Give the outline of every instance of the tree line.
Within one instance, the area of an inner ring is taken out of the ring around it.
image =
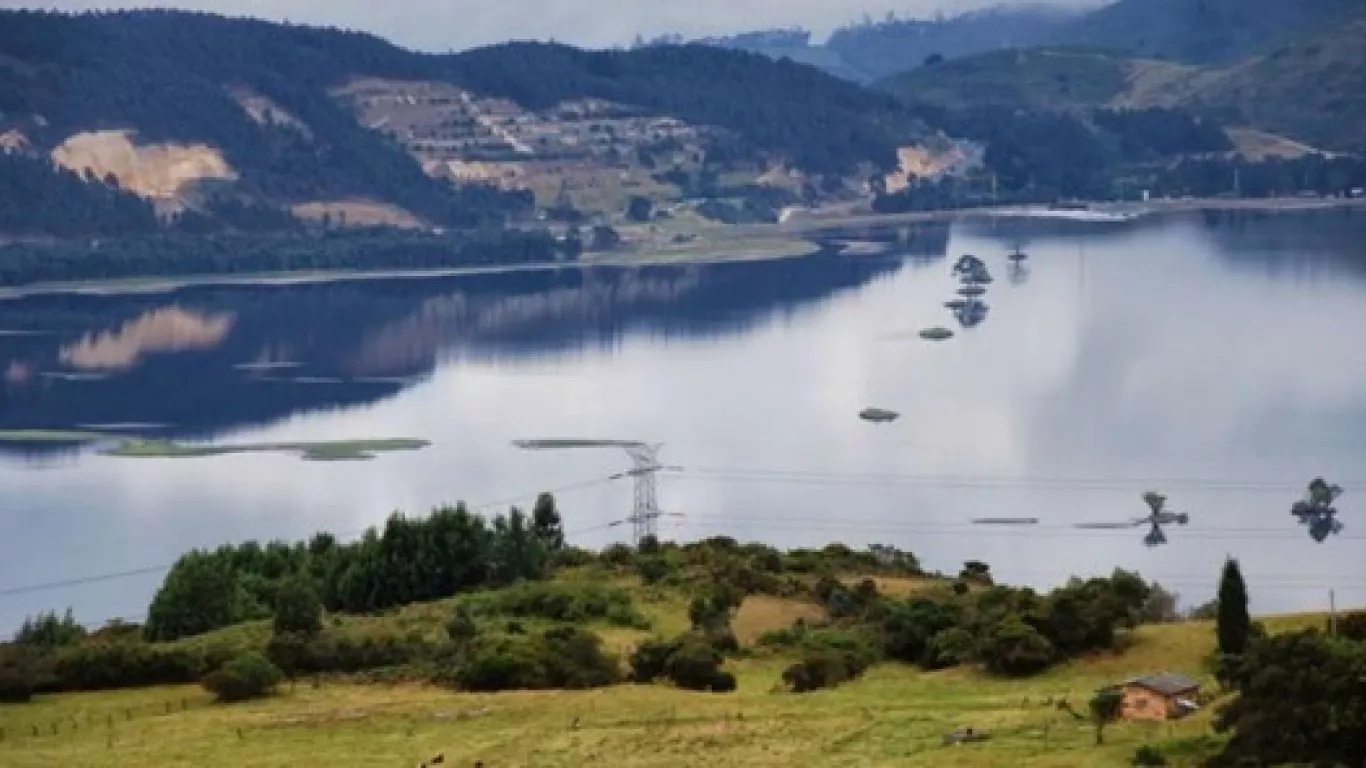
[[[0,246],[0,286],[16,286],[38,282],[330,270],[436,269],[495,264],[549,263],[575,260],[580,249],[576,244],[562,241],[546,230],[485,228],[469,232],[437,234],[380,228],[321,232],[211,233],[206,236],[184,231],[84,241],[14,242]]]

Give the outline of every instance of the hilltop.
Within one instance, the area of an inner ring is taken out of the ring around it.
[[[1242,130],[1232,133],[1242,148],[1254,155],[1279,136],[1285,139],[1273,153],[1297,155],[1312,148],[1334,151],[1366,150],[1366,47],[1359,44],[1366,34],[1366,8],[1330,23],[1305,29],[1268,50],[1227,64],[1191,65],[1134,56],[1096,48],[1039,48],[993,52],[918,68],[882,81],[875,85],[908,103],[958,110],[984,107],[1085,112],[1096,109],[1144,109],[1156,107],[1186,111]]]
[[[1299,31],[1362,7],[1358,0],[1155,0],[1118,0],[1056,28],[1043,41],[1049,44],[1109,48],[1142,58],[1164,59],[1194,64],[1230,63],[1244,58]]]
[[[535,219],[537,210],[619,212],[632,194],[662,199],[686,195],[694,173],[723,174],[726,184],[751,184],[771,171],[836,180],[811,189],[835,192],[841,179],[896,165],[896,148],[924,133],[892,100],[808,67],[703,45],[595,52],[550,44],[512,43],[451,55],[416,54],[365,34],[192,13],[153,11],[79,15],[0,11],[0,152],[22,183],[15,198],[59,200],[92,211],[82,232],[47,222],[41,210],[0,222],[0,234],[110,234],[155,231],[159,219],[191,213],[241,229],[279,229],[300,218],[329,226],[476,227],[488,223]],[[74,172],[53,175],[48,162]]]

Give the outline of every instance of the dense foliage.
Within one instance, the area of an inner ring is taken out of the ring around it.
[[[136,195],[92,177],[84,177],[45,160],[0,150],[0,234],[23,236],[63,233],[69,235],[102,236],[152,232],[158,229],[158,221],[152,205]]]
[[[181,557],[169,572],[150,605],[145,632],[150,640],[167,641],[271,615],[278,603],[281,584],[291,579],[309,579],[328,610],[361,613],[445,597],[477,588],[510,584],[520,579],[543,578],[556,542],[563,540],[558,518],[544,520],[539,527],[518,510],[486,520],[461,507],[437,509],[426,519],[409,519],[395,513],[381,530],[369,529],[359,541],[343,544],[328,534],[319,534],[306,543],[272,542],[263,547],[255,542],[208,551],[194,551]]]
[[[219,703],[232,703],[267,697],[274,693],[276,687],[283,678],[281,671],[265,657],[257,653],[247,652],[233,659],[221,668],[206,675],[202,682],[203,687],[212,694]]]
[[[550,233],[542,231],[485,229],[465,234],[434,235],[383,230],[344,231],[321,234],[219,235],[204,237],[187,234],[165,234],[92,241],[37,242],[0,244],[0,286],[14,286],[37,282],[329,270],[435,269],[493,264],[550,263],[572,258]]]
[[[15,635],[13,642],[18,645],[42,649],[52,649],[77,644],[87,636],[86,628],[74,619],[72,611],[68,609],[61,618],[54,612],[41,613],[36,617],[27,617]]]
[[[1232,673],[1232,681],[1239,694],[1217,714],[1216,728],[1232,734],[1217,764],[1226,766],[1303,764],[1326,765],[1358,765],[1366,751],[1366,643],[1333,639],[1315,631],[1253,640]]]
[[[1119,631],[1142,621],[1152,587],[1135,574],[1117,570],[1109,579],[1076,580],[1043,596],[1031,590],[996,585],[963,590],[941,589],[903,600],[881,596],[871,580],[851,588],[832,579],[822,579],[814,591],[831,616],[832,628],[814,631],[803,624],[789,631],[770,633],[761,638],[762,645],[794,648],[817,655],[819,664],[812,667],[828,666],[829,649],[839,652],[852,676],[870,663],[867,648],[875,648],[878,657],[936,669],[981,661],[991,673],[1018,678],[1036,674],[1061,661],[1116,647]]]

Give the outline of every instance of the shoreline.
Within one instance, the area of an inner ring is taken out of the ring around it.
[[[884,214],[847,213],[823,216],[819,211],[780,223],[728,226],[715,231],[718,236],[701,241],[682,251],[592,255],[574,262],[547,262],[434,269],[291,272],[120,278],[105,280],[37,283],[12,287],[0,287],[0,301],[50,295],[126,295],[166,293],[188,288],[234,286],[271,287],[371,280],[434,278],[600,267],[618,268],[699,265],[806,258],[822,252],[822,246],[808,239],[799,247],[804,235],[842,227],[890,225],[930,222],[956,222],[974,219],[1011,218],[1128,222],[1156,215],[1208,211],[1235,211],[1286,213],[1338,209],[1366,209],[1366,198],[1296,198],[1240,199],[1211,198],[1092,203],[1083,211],[1054,211],[1043,205],[1007,206]],[[753,248],[755,240],[787,241],[786,247],[767,250]],[[743,243],[745,247],[735,248],[727,243]]]

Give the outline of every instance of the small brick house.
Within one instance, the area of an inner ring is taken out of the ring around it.
[[[1184,717],[1200,707],[1196,702],[1200,691],[1200,683],[1192,678],[1176,673],[1163,673],[1128,680],[1119,686],[1124,696],[1122,714],[1125,719],[1132,720],[1164,721]]]

